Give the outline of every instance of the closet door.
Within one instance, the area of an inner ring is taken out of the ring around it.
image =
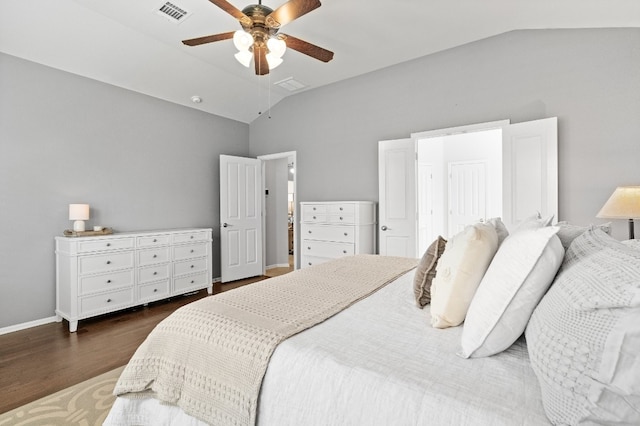
[[[503,221],[510,230],[517,226],[522,220],[537,211],[544,217],[552,215],[558,220],[558,174],[557,143],[557,117],[538,120],[508,125],[503,128]]]
[[[402,139],[383,141],[379,142],[379,251],[380,255],[411,257],[417,257],[416,183],[417,177],[416,173],[417,163],[414,139]]]

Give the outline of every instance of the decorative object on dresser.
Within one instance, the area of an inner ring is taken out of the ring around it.
[[[596,217],[602,218],[621,219],[628,219],[629,233],[629,239],[634,239],[634,219],[640,219],[640,186],[626,186],[617,188],[607,201]]]
[[[84,221],[89,219],[90,215],[90,206],[87,204],[69,204],[69,220],[74,221],[73,227],[73,231],[80,232],[85,231],[85,225]]]
[[[109,235],[79,238],[56,237],[56,320],[68,319],[70,332],[76,332],[79,320],[206,288],[212,294],[212,255],[211,250],[212,230],[208,228],[194,228],[190,229],[119,233]]]
[[[375,240],[376,218],[375,203],[364,201],[354,201],[350,202],[300,202],[302,212],[301,221],[302,248],[301,253],[301,267],[306,267],[322,263],[335,258],[358,254],[375,254]]]

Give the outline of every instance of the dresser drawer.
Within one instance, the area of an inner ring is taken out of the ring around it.
[[[173,243],[178,244],[192,242],[209,241],[209,232],[187,232],[173,235]]]
[[[179,260],[199,257],[208,255],[208,243],[203,243],[201,244],[192,244],[180,246],[176,246],[174,249],[174,260]]]
[[[330,204],[326,207],[328,207],[328,213],[331,215],[338,215],[355,216],[355,204]]]
[[[99,251],[111,250],[134,249],[135,241],[133,237],[128,237],[126,238],[106,238],[78,242],[78,253],[83,253]]]
[[[326,204],[303,204],[302,209],[302,221],[306,221],[314,215],[325,215],[329,212]]]
[[[204,271],[208,269],[208,258],[200,258],[198,259],[192,259],[184,261],[179,262],[175,262],[174,267],[174,276],[176,276]]]
[[[131,250],[126,252],[118,252],[89,256],[83,256],[79,258],[79,272],[81,275],[85,274],[105,272],[114,270],[130,268],[134,268],[134,254]]]
[[[301,258],[301,268],[303,268],[321,264],[327,262],[334,259],[328,258],[312,256],[307,256],[303,255]]]
[[[301,255],[335,258],[347,256],[355,254],[355,246],[351,243],[345,243],[329,242],[310,240],[303,240]]]
[[[98,275],[87,276],[80,279],[80,287],[79,289],[80,295],[84,295],[111,290],[115,288],[129,287],[134,285],[134,270],[132,269],[127,270]]]
[[[351,226],[342,226],[340,225],[330,226],[311,224],[303,224],[301,227],[302,237],[305,239],[320,240],[351,243],[355,242],[355,227]]]
[[[166,245],[170,244],[170,239],[169,235],[154,235],[150,236],[141,236],[137,237],[137,246],[140,248],[154,247]]]
[[[121,306],[131,306],[134,301],[134,287],[129,288],[93,296],[82,297],[79,304],[80,316],[84,316],[88,314],[103,312],[109,312],[115,310]]]
[[[210,285],[208,273],[204,272],[197,274],[191,275],[174,279],[174,287],[173,292],[176,293],[185,292],[193,289],[206,287]]]
[[[170,279],[164,280],[138,286],[138,300],[141,302],[146,302],[160,299],[165,298],[169,296],[170,288]]]
[[[170,251],[169,247],[162,247],[154,249],[147,249],[138,251],[138,266],[143,266],[161,263],[169,262],[170,258]]]
[[[159,264],[141,268],[138,268],[138,283],[145,283],[169,278],[169,264]]]

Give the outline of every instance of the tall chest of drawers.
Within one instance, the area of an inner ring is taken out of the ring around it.
[[[94,237],[56,237],[56,320],[68,319],[71,333],[76,331],[79,320],[206,288],[212,294],[212,256],[211,252],[212,230],[208,228],[193,228],[189,229],[123,233]]]
[[[375,241],[376,219],[375,202],[353,201],[351,202],[301,202],[301,267],[306,267],[325,262],[332,259],[357,254],[375,254]]]

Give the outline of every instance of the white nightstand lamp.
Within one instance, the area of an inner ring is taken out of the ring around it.
[[[629,239],[634,239],[634,219],[640,219],[640,186],[623,186],[616,189],[597,215],[600,218],[623,219],[628,219],[629,223]]]
[[[84,221],[89,219],[90,206],[87,204],[69,204],[69,220],[74,220],[73,230],[77,232],[85,231],[85,225]]]

